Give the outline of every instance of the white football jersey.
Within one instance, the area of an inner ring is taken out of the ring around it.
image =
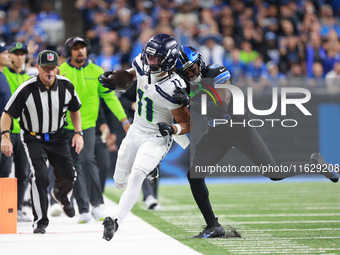
[[[137,78],[136,110],[134,116],[134,123],[138,129],[144,132],[158,132],[158,127],[157,123],[161,122],[165,122],[171,125],[173,117],[171,111],[182,106],[181,102],[175,100],[172,96],[176,87],[186,88],[186,83],[178,74],[174,73],[170,76],[168,76],[160,81],[156,82],[151,76],[151,85],[148,81],[148,77],[143,70],[143,65],[141,61],[141,53],[133,60],[133,66],[136,72]]]

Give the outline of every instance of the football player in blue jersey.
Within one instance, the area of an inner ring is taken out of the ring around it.
[[[191,162],[190,170],[187,175],[193,196],[207,224],[206,228],[200,233],[192,237],[195,238],[237,237],[241,235],[232,227],[229,232],[225,234],[225,230],[218,221],[213,212],[209,198],[209,192],[206,186],[205,179],[205,175],[192,177],[196,166],[216,166],[231,147],[237,148],[257,166],[277,166],[277,165],[269,149],[255,128],[239,125],[213,125],[214,119],[225,120],[225,122],[231,119],[235,122],[249,121],[250,115],[246,111],[244,115],[233,115],[233,94],[227,89],[214,87],[218,84],[234,84],[230,73],[226,67],[217,65],[207,65],[202,61],[201,54],[193,48],[189,46],[181,46],[176,66],[177,71],[190,85],[190,98],[186,90],[177,88],[173,96],[176,99],[183,102],[183,105],[190,105],[191,111],[201,112],[201,104],[197,98],[200,99],[200,94],[204,93],[204,84],[215,90],[220,98],[214,98],[217,100],[221,99],[222,104],[215,105],[211,104],[207,104],[207,112],[208,128],[199,138],[195,145],[195,149]],[[313,153],[308,161],[304,162],[288,163],[281,164],[278,166],[290,166],[293,164],[297,166],[301,166],[313,164],[327,164],[319,153]],[[292,171],[275,173],[267,172],[262,174],[272,180],[279,180],[302,173],[292,169]],[[324,175],[334,182],[338,182],[338,174],[334,171],[325,171]]]

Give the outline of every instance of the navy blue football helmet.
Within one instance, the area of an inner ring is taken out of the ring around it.
[[[200,53],[194,48],[190,46],[181,46],[179,51],[179,55],[176,64],[176,69],[179,74],[184,78],[189,81],[193,81],[190,77],[186,77],[183,71],[187,69],[192,67],[195,63],[198,63],[198,73],[193,76],[197,76],[194,79],[195,81],[198,75],[199,80],[200,79],[202,75],[202,69],[204,68],[205,64],[202,59],[201,53]]]
[[[176,64],[179,52],[179,46],[176,40],[172,36],[165,34],[158,34],[151,38],[148,42],[145,47],[142,51],[142,60],[144,72],[154,74],[170,71]]]

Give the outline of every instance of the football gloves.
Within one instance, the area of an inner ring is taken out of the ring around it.
[[[187,92],[185,92],[187,91],[181,88],[177,87],[176,88],[174,91],[174,94],[172,95],[173,97],[174,98],[182,103],[183,106],[186,107],[190,104],[190,98]]]
[[[163,137],[168,136],[172,136],[170,135],[174,134],[174,128],[170,125],[164,122],[160,122],[156,124],[159,126],[159,130],[161,134]]]
[[[107,71],[105,72],[98,77],[99,82],[103,85],[101,86],[108,88],[112,90],[115,90],[116,88],[114,84],[114,80],[107,77],[110,77],[108,76],[114,73],[114,71]]]

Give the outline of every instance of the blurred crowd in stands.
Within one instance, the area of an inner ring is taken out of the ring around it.
[[[155,1],[147,0],[76,0],[75,5],[82,15],[84,26],[83,34],[89,38],[91,43],[91,58],[105,70],[130,68],[132,61],[152,36],[159,33],[172,34],[181,45],[190,45],[197,48],[202,54],[205,64],[225,65],[241,87],[248,83],[256,90],[261,91],[274,86],[296,86],[296,81],[301,80],[299,85],[320,91],[326,91],[332,93],[340,93],[340,75],[340,1],[336,0],[275,0],[166,0]],[[65,26],[63,21],[50,2],[44,3],[41,11],[37,13],[30,12],[30,6],[24,1],[0,1],[0,38],[8,43],[15,41],[28,43],[33,40],[39,47],[36,52],[45,48],[55,49],[63,45]],[[325,77],[330,78],[324,82]],[[290,78],[294,79],[293,84]]]

